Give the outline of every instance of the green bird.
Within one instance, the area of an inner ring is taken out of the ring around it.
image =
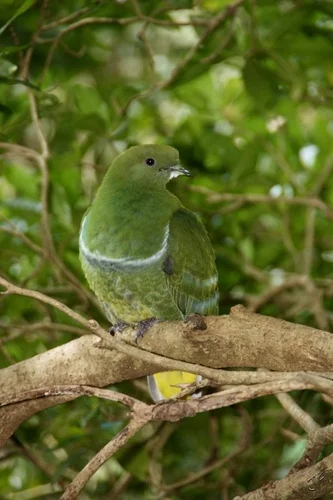
[[[132,147],[117,157],[110,166],[97,192],[95,199],[83,218],[80,233],[80,258],[87,281],[98,299],[107,317],[113,325],[138,323],[153,318],[160,320],[181,320],[194,313],[209,315],[218,314],[218,280],[214,254],[207,232],[197,216],[182,205],[179,199],[165,188],[169,180],[180,175],[191,175],[180,164],[178,150],[166,145],[142,145]],[[198,379],[196,375],[183,372],[166,372],[148,376],[148,386],[154,401],[172,398],[181,391],[184,383],[191,383]]]

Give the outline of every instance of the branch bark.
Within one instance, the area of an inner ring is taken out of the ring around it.
[[[272,481],[266,484],[261,488],[237,498],[233,500],[296,500],[311,500],[318,499],[327,494],[332,493],[333,489],[333,453],[316,464],[291,475],[285,477],[277,481]]]
[[[131,327],[125,330],[121,336],[122,342],[111,338],[111,347],[101,348],[100,338],[94,335],[88,335],[6,368],[0,370],[0,402],[20,393],[60,385],[74,384],[101,387],[118,382],[143,376],[169,367],[183,369],[184,362],[191,363],[190,367],[206,376],[206,372],[211,373],[213,379],[221,384],[253,384],[264,383],[270,380],[288,380],[296,374],[280,373],[228,372],[213,370],[228,367],[262,367],[283,372],[307,371],[318,372],[328,372],[332,370],[333,362],[333,336],[329,333],[305,326],[248,312],[241,306],[235,306],[228,315],[206,318],[207,330],[194,330],[187,324],[181,321],[156,323],[140,341],[140,347],[145,351],[135,348],[135,333]],[[45,408],[66,402],[77,396],[68,393],[67,395],[52,395],[46,398],[14,403],[0,409],[0,444],[4,443],[20,424],[29,417]],[[156,354],[172,359],[164,359]],[[326,374],[327,378],[333,374]]]

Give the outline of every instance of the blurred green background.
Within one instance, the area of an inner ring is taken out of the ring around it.
[[[174,180],[169,186],[184,204],[203,219],[215,248],[221,292],[220,314],[228,313],[231,306],[241,302],[252,310],[330,331],[333,320],[332,222],[333,218],[333,4],[332,0],[230,1],[221,0],[107,1],[69,0],[65,2],[5,1],[0,6],[0,274],[11,282],[46,293],[85,315],[108,326],[88,289],[78,261],[78,233],[81,220],[109,164],[121,152],[133,144],[166,143],[179,149],[183,165],[191,170],[194,178]],[[261,486],[269,480],[282,477],[302,454],[306,437],[273,396],[185,420],[178,424],[149,425],[98,471],[79,498],[141,498],[228,499]],[[13,499],[58,498],[59,493],[96,452],[126,424],[126,412],[119,406],[91,398],[84,398],[45,411],[28,420],[0,453],[0,497]],[[23,297],[0,297],[0,367],[4,367],[62,344],[84,332],[56,309]],[[32,119],[29,92],[36,98],[41,128],[49,145],[48,180],[27,150],[5,146],[8,142],[40,152],[40,141]],[[306,392],[294,394],[299,404],[323,426],[332,420],[332,404],[317,394]],[[143,380],[118,384],[117,389],[149,401]],[[41,229],[45,187],[52,241],[46,242]],[[184,485],[177,482],[204,469],[203,477]]]

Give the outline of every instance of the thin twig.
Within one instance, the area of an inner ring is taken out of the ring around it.
[[[133,417],[125,428],[116,435],[115,438],[105,445],[90,461],[77,475],[65,492],[61,497],[61,500],[70,500],[77,497],[80,492],[88,481],[101,466],[104,463],[119,449],[127,443],[148,421],[140,415],[140,417]]]
[[[44,0],[40,9],[40,14],[37,28],[34,32],[31,39],[28,50],[27,50],[21,66],[20,75],[24,80],[28,78],[29,74],[29,70],[32,57],[34,50],[34,48],[40,33],[41,33],[43,24],[47,11],[49,0]]]
[[[306,217],[305,232],[304,239],[303,262],[303,272],[306,276],[310,276],[313,262],[313,257],[315,237],[315,229],[316,211],[312,206],[307,209]]]
[[[268,288],[260,295],[253,297],[249,302],[248,309],[253,312],[259,311],[264,305],[270,302],[277,296],[286,290],[300,287],[303,288],[307,287],[309,279],[305,276],[301,275],[296,275],[289,278],[281,284]]]
[[[229,193],[220,193],[201,186],[195,186],[193,185],[187,188],[194,192],[198,192],[206,195],[208,203],[218,203],[228,201],[234,202],[237,201],[243,204],[252,203],[286,204],[289,205],[302,205],[310,207],[317,208],[323,212],[329,219],[333,220],[333,212],[320,198],[302,196],[290,197],[278,196],[280,197],[275,197],[268,195],[247,194]]]
[[[0,328],[12,332],[2,337],[3,341],[7,342],[26,335],[26,334],[31,332],[35,333],[38,332],[38,336],[41,331],[53,331],[57,332],[62,331],[76,335],[81,336],[90,333],[87,329],[82,328],[71,325],[59,323],[54,323],[47,321],[40,321],[42,322],[30,323],[26,323],[14,325],[5,324],[0,322]]]
[[[8,223],[13,227],[4,226],[0,226],[0,231],[4,232],[13,236],[19,238],[35,253],[40,255],[44,255],[44,249],[41,247],[37,245],[31,240],[22,232],[17,230],[13,224],[9,221]]]
[[[43,234],[44,246],[46,254],[49,258],[55,253],[53,240],[50,225],[48,206],[49,176],[47,161],[49,157],[49,152],[48,145],[40,124],[35,97],[31,90],[29,88],[27,92],[29,100],[32,119],[37,135],[41,150],[41,154],[36,155],[36,159],[41,172],[41,204],[42,208],[41,221]]]
[[[243,431],[237,448],[226,456],[222,458],[217,460],[203,468],[199,471],[197,473],[193,473],[182,479],[176,482],[162,486],[162,489],[167,492],[173,491],[197,482],[207,475],[216,470],[220,469],[240,455],[248,449],[249,443],[249,437],[251,433],[251,423],[248,418],[244,419],[244,412],[243,415]]]
[[[53,42],[48,54],[43,70],[40,81],[43,81],[54,56],[55,52],[60,41],[64,36],[70,32],[89,25],[117,25],[124,26],[140,22],[148,22],[156,25],[174,27],[193,25],[202,26],[206,26],[210,24],[212,20],[193,20],[186,22],[178,22],[158,19],[147,16],[134,16],[132,17],[119,18],[97,17],[90,17],[82,19],[71,24],[62,30],[53,40],[47,39],[37,39],[38,43],[48,43]]]
[[[28,93],[31,105],[31,112],[34,125],[35,125],[41,148],[41,153],[21,145],[0,142],[0,149],[6,149],[13,155],[26,158],[33,161],[37,165],[40,170],[42,179],[41,197],[42,213],[42,226],[45,245],[43,251],[45,258],[53,262],[60,271],[72,284],[80,298],[86,303],[89,301],[99,308],[96,298],[84,288],[78,279],[66,266],[59,258],[55,250],[50,225],[48,206],[49,175],[48,171],[47,160],[49,153],[47,142],[40,126],[37,110],[36,100],[29,88]]]
[[[209,25],[203,33],[196,44],[191,48],[185,56],[178,64],[174,69],[168,79],[160,84],[159,83],[159,88],[162,89],[169,87],[184,70],[194,57],[208,37],[212,35],[225,21],[233,16],[237,11],[239,7],[243,4],[245,0],[237,0],[233,3],[228,5],[222,12],[212,19]]]
[[[120,403],[133,409],[137,406],[142,407],[146,405],[138,400],[125,394],[95,387],[83,385],[56,385],[51,388],[41,388],[3,397],[0,403],[0,407],[12,405],[26,401],[35,400],[41,398],[66,395],[87,396],[97,397],[111,401]]]
[[[302,428],[308,433],[313,432],[320,427],[310,415],[298,405],[295,401],[290,395],[286,394],[279,394],[275,396],[279,401],[283,407],[288,413],[300,426]]]
[[[146,31],[150,23],[146,22],[143,26],[138,35],[137,34],[138,39],[142,41],[145,47],[147,57],[152,74],[154,74],[154,55],[153,50],[150,44],[146,34]],[[132,5],[135,12],[138,17],[142,17],[142,13],[139,4],[137,0],[131,0]]]
[[[75,20],[76,19],[84,15],[92,9],[89,7],[85,7],[69,15],[49,23],[43,25],[41,29],[41,31],[47,31],[55,27],[63,25]]]
[[[323,167],[319,172],[318,174],[316,171],[316,181],[311,193],[312,196],[318,196],[325,185],[333,170],[333,154],[331,154],[327,159]]]

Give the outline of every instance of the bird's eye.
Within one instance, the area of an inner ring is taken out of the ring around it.
[[[155,160],[152,158],[147,158],[146,161],[145,161],[148,166],[154,166],[155,164]]]

